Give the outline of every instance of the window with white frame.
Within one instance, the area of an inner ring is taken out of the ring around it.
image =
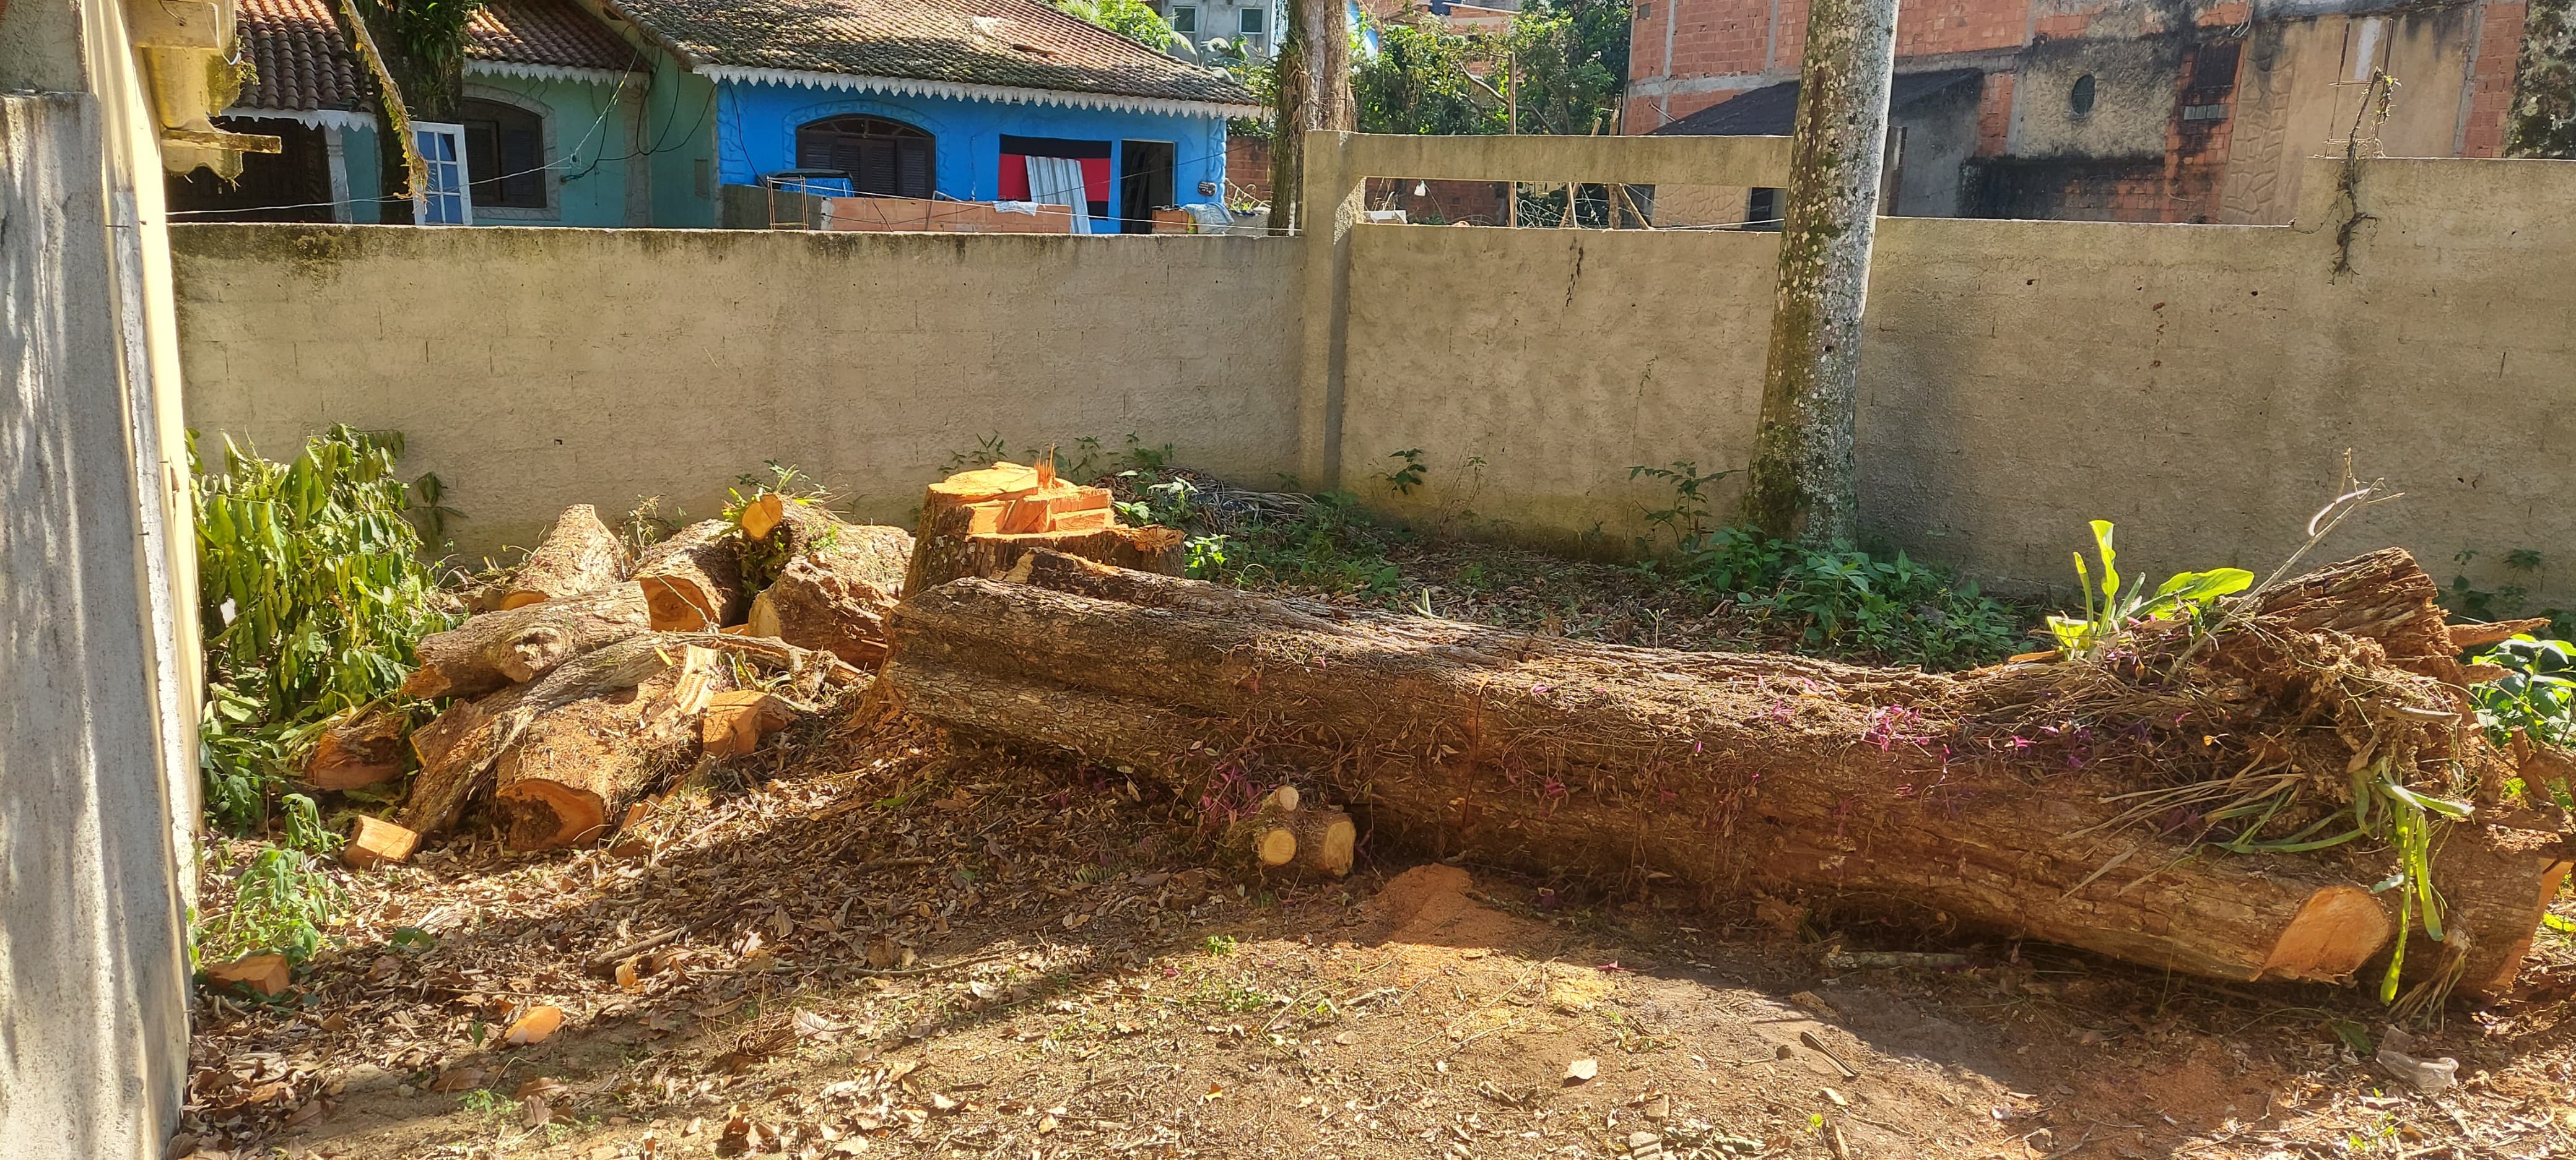
[[[415,147],[425,166],[425,179],[414,201],[415,224],[471,225],[472,221],[463,125],[414,121],[410,123]]]
[[[1268,9],[1263,6],[1251,6],[1240,9],[1238,13],[1238,30],[1244,40],[1257,44],[1265,41],[1268,28]]]
[[[1199,10],[1196,6],[1186,5],[1175,5],[1170,8],[1169,22],[1175,32],[1187,35],[1194,35],[1198,30],[1198,20]]]

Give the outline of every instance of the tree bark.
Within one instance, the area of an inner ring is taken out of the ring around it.
[[[563,661],[648,630],[648,605],[635,584],[619,583],[588,596],[547,601],[510,610],[475,615],[453,630],[424,637],[415,648],[419,667],[407,678],[400,691],[419,698],[476,697],[544,675]]]
[[[2444,664],[2431,582],[2400,553],[2380,553],[2281,588],[2195,656],[2178,626],[2142,628],[2142,651],[2197,662],[2175,682],[2095,662],[2008,665],[1947,676],[1766,655],[1688,653],[1597,644],[1245,594],[1206,584],[1033,555],[1012,584],[965,579],[908,598],[891,619],[894,648],[878,687],[905,707],[939,723],[1132,767],[1194,794],[1219,771],[1294,770],[1347,797],[1378,834],[1437,855],[1610,879],[1655,869],[1716,896],[1749,882],[1907,904],[2152,966],[2215,978],[2344,980],[2389,946],[2396,928],[2393,899],[2368,892],[2393,860],[2358,844],[2305,854],[2224,855],[2119,795],[2244,775],[2255,757],[2316,779],[2320,817],[2349,778],[2350,736],[2443,770],[2454,760],[2494,781],[2502,757],[2458,726],[2459,690],[2388,660]],[[2485,800],[2475,821],[2446,826],[2437,861],[2462,986],[2485,994],[2509,979],[2567,856],[2558,826]],[[2442,962],[2417,935],[2409,969]]]
[[[633,575],[649,607],[649,625],[655,631],[691,631],[722,628],[740,623],[747,601],[742,580],[740,556],[733,525],[721,520],[706,520],[683,529],[645,552]]]
[[[1855,401],[1864,304],[1884,151],[1898,0],[1814,0],[1809,9],[1792,158],[1779,250],[1779,271],[1757,438],[1744,504],[1746,522],[1775,537],[1818,546],[1856,541]]]
[[[457,700],[434,721],[413,732],[413,746],[422,766],[399,822],[406,828],[424,835],[441,833],[454,825],[468,804],[488,787],[494,764],[510,751],[540,718],[573,702],[618,696],[674,667],[690,656],[686,638],[644,632],[568,658],[534,682],[512,685],[480,700]]]
[[[592,505],[582,504],[569,507],[513,576],[497,603],[501,610],[580,595],[609,586],[623,577],[628,563],[625,545],[602,523]]]
[[[1356,104],[1350,85],[1349,31],[1345,6],[1338,0],[1289,0],[1286,36],[1276,62],[1277,93],[1272,144],[1270,231],[1276,235],[1307,228],[1301,199],[1304,134],[1310,130],[1345,131],[1356,129]]]
[[[855,667],[872,668],[885,656],[884,616],[896,603],[905,563],[900,557],[889,562],[882,553],[831,553],[793,558],[779,577],[754,600],[747,623],[750,635],[776,638],[796,647],[824,650]]]

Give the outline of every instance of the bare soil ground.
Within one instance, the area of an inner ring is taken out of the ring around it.
[[[2485,1010],[2452,1009],[2414,1053],[2457,1058],[2460,1085],[2429,1097],[2404,1086],[2339,1037],[2383,1034],[2375,1003],[2354,990],[2217,987],[1967,932],[1899,928],[1781,900],[1698,900],[1634,881],[1609,892],[1414,861],[1363,840],[1361,870],[1337,884],[1278,883],[1212,866],[1193,808],[1113,773],[981,748],[902,721],[855,723],[838,714],[783,735],[671,796],[612,848],[514,857],[472,833],[403,867],[348,876],[349,916],[294,988],[269,1003],[200,996],[183,1156],[496,1157],[846,1156],[1137,1157],[2115,1157],[2536,1156],[2576,1154],[2570,1039],[2576,953],[2548,934],[2522,994]],[[1948,969],[1853,967],[1836,947],[1964,954]],[[505,1041],[517,1017],[541,1005],[566,1013],[560,1030],[530,1045]]]

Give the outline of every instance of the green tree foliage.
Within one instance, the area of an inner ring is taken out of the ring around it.
[[[297,759],[329,718],[391,696],[415,663],[414,644],[421,636],[451,626],[420,553],[421,539],[409,519],[411,490],[391,473],[402,445],[399,435],[337,428],[312,439],[292,463],[271,462],[226,440],[223,472],[209,473],[190,445],[196,499],[198,563],[208,701],[201,730],[207,811],[214,820],[237,830],[262,824]]]
[[[1535,134],[1587,134],[1611,128],[1626,71],[1631,8],[1628,0],[1530,0],[1503,35],[1454,33],[1410,10],[1377,24],[1381,46],[1374,58],[1355,53],[1353,84],[1363,132],[1409,134],[1501,134],[1509,129],[1504,90],[1506,66],[1517,84],[1517,132]]]
[[[1626,0],[1555,0],[1527,5],[1511,24],[1510,47],[1518,81],[1518,132],[1584,135],[1613,128],[1617,99],[1626,75],[1631,10]]]
[[[1158,51],[1166,51],[1187,43],[1155,9],[1141,0],[1053,0],[1060,10]]]
[[[1355,53],[1353,87],[1361,130],[1369,133],[1457,135],[1502,133],[1505,128],[1504,106],[1468,69],[1486,59],[1485,39],[1448,32],[1432,24],[1392,23],[1380,27],[1380,51],[1373,57]]]
[[[2514,103],[2508,114],[2507,156],[2530,158],[2576,158],[2576,0],[2534,0],[2528,7]]]

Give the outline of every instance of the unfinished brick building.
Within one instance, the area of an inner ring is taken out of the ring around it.
[[[1897,31],[1898,80],[1892,97],[1889,214],[2275,224],[2293,217],[2303,157],[2340,152],[2355,133],[2390,157],[2499,157],[2526,15],[2523,0],[2223,0],[1903,0]],[[1627,133],[1787,134],[1794,114],[1807,0],[1639,0],[1633,27]],[[2383,123],[2372,110],[2377,73],[2397,81]],[[1764,190],[1747,209],[1760,218]]]

